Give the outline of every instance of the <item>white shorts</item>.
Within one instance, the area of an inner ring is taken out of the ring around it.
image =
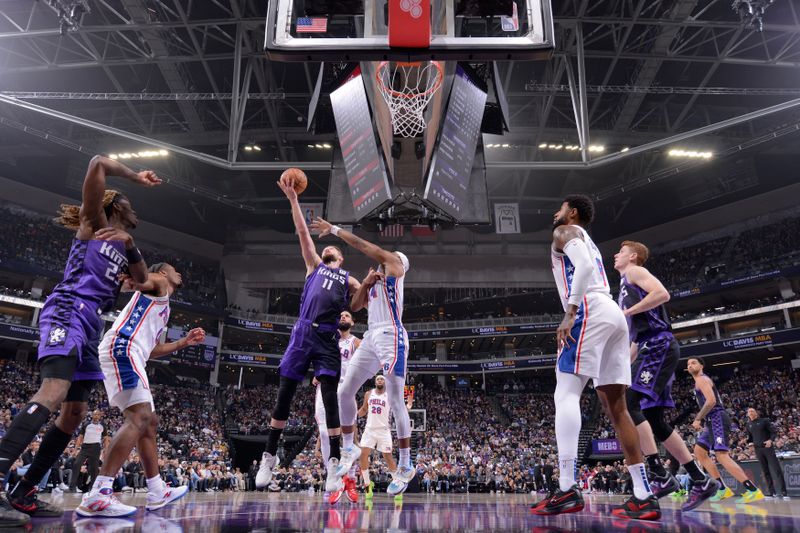
[[[587,293],[578,311],[571,333],[573,339],[561,351],[558,356],[557,367],[560,371],[593,378],[595,387],[612,384],[631,385],[630,345],[627,322],[621,310],[613,300],[604,294],[596,293]]]
[[[362,448],[371,449],[375,449],[382,453],[391,453],[392,449],[392,439],[390,431],[375,431],[367,428],[361,438],[359,446]]]
[[[393,374],[404,379],[406,375],[409,346],[408,334],[403,327],[397,327],[392,323],[374,325],[365,333],[360,345],[352,357],[348,366],[348,374],[354,372],[358,375],[375,375],[381,368],[386,375]]]
[[[150,403],[151,409],[155,411],[154,404],[145,368],[147,359],[137,355],[135,346],[131,346],[130,351],[113,358],[110,355],[108,343],[102,342],[99,348],[99,358],[101,369],[104,375],[104,386],[111,406],[116,407],[123,411],[131,406],[142,403]]]

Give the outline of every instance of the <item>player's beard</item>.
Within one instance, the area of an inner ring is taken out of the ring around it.
[[[340,322],[337,327],[340,332],[347,332],[351,329],[352,325],[350,324]]]
[[[327,253],[322,255],[322,262],[327,265],[331,263],[336,261],[338,258],[335,254],[331,253]]]
[[[561,226],[561,225],[565,225],[568,223],[567,222],[564,217],[559,218],[553,222],[552,227],[553,230]]]
[[[384,387],[380,387],[376,385],[376,389],[380,395],[381,394],[382,394],[385,388],[385,385]]]

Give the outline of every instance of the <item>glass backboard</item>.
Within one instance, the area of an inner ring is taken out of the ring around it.
[[[550,0],[270,0],[265,39],[265,51],[271,59],[282,61],[363,61],[477,60],[548,59],[555,48]]]

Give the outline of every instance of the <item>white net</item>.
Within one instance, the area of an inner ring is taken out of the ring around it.
[[[443,78],[443,70],[440,63],[434,61],[413,63],[384,61],[380,63],[376,73],[377,82],[384,100],[389,108],[391,114],[394,134],[405,137],[415,137],[419,135],[425,130],[426,124],[424,113],[426,107],[432,97],[441,86]]]

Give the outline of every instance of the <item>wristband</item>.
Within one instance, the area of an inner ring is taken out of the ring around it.
[[[143,261],[143,257],[138,248],[134,246],[135,247],[126,250],[126,257],[129,264],[137,263]]]
[[[330,231],[332,235],[337,236],[339,236],[338,235],[342,228],[336,225],[333,225]]]

